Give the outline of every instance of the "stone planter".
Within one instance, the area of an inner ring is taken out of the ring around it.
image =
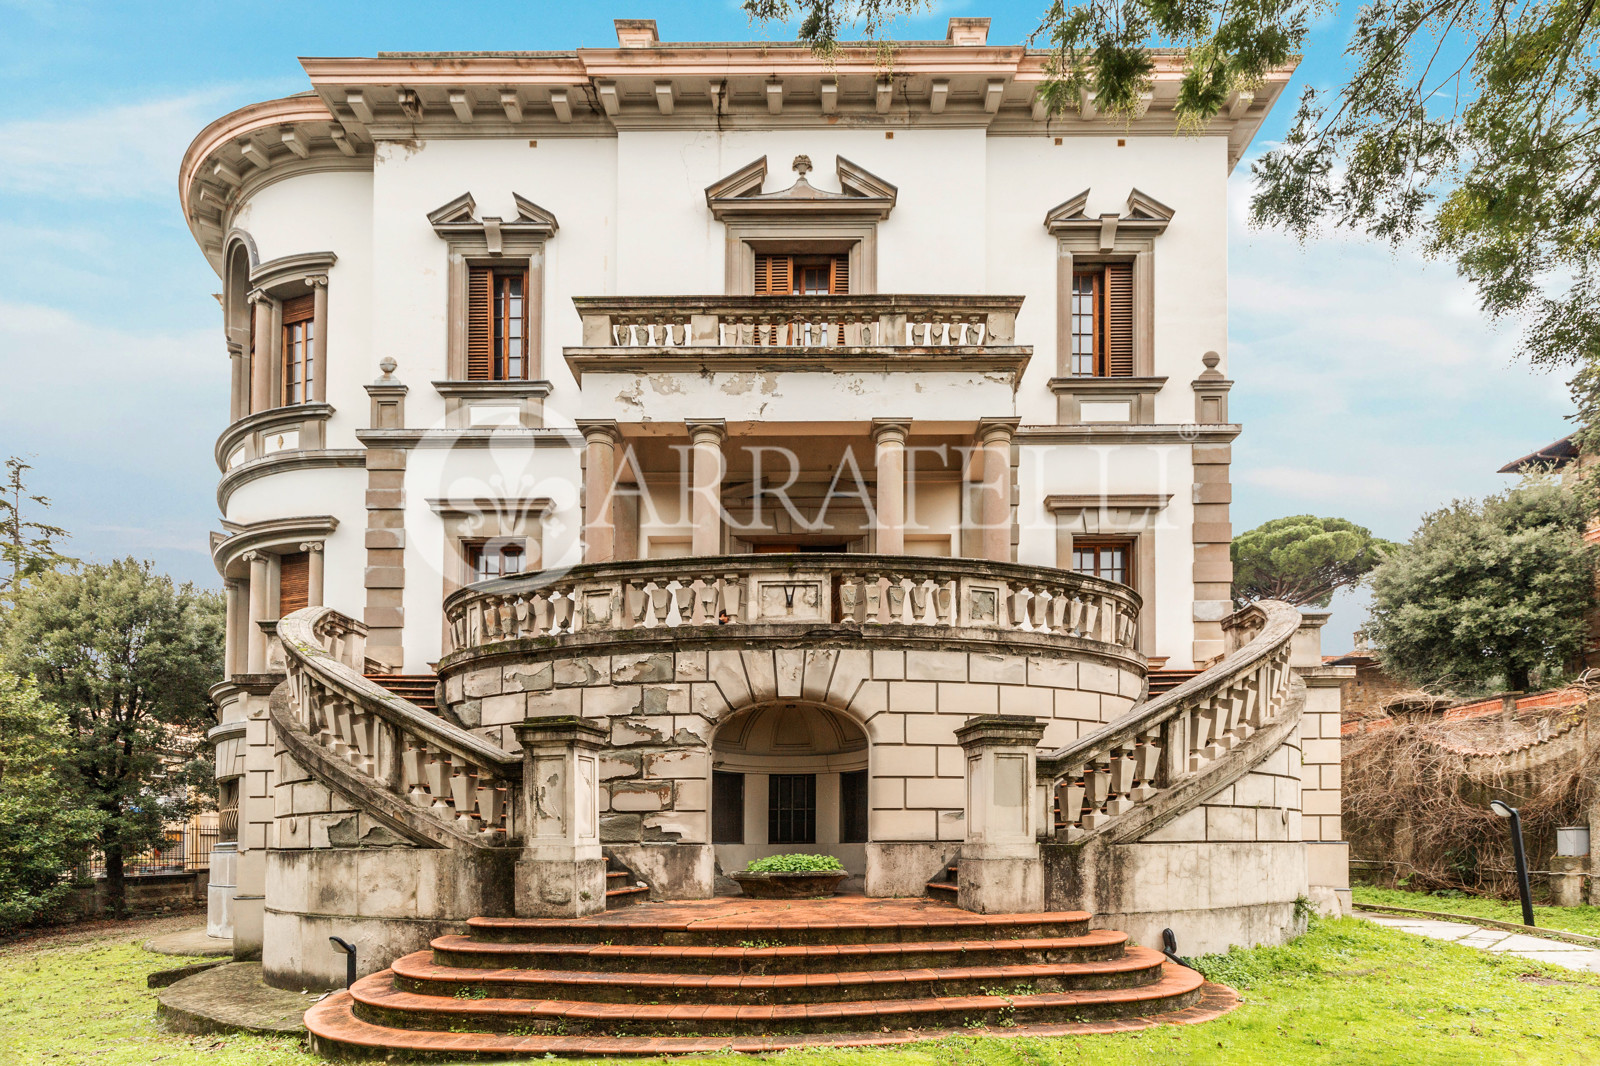
[[[744,895],[756,899],[798,899],[833,895],[841,882],[849,876],[845,870],[780,873],[735,873],[730,876],[739,884]]]

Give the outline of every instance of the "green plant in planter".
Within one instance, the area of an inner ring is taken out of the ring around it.
[[[750,861],[747,872],[757,874],[784,873],[807,873],[841,871],[843,868],[838,859],[830,855],[808,854],[781,854]]]

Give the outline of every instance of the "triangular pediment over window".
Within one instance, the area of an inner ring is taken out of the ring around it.
[[[880,221],[888,216],[897,201],[897,187],[842,157],[836,157],[836,169],[841,191],[835,192],[817,188],[805,177],[812,168],[809,156],[796,156],[792,166],[798,176],[789,188],[768,193],[761,192],[767,176],[767,158],[763,156],[707,187],[705,193],[708,206],[717,220],[789,217],[871,219]]]
[[[1174,216],[1175,210],[1134,187],[1129,194],[1122,214],[1110,213],[1090,217],[1085,211],[1091,190],[1086,189],[1047,212],[1044,223],[1049,232],[1056,233],[1080,229],[1109,227],[1114,233],[1117,229],[1160,234]]]
[[[475,217],[476,203],[471,193],[467,192],[427,214],[427,219],[440,237],[456,237],[481,236],[493,243],[497,234],[522,237],[547,238],[552,237],[558,228],[557,220],[552,213],[517,193],[511,193],[518,216],[510,220],[489,216],[479,219]]]

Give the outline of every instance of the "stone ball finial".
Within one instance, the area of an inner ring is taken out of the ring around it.
[[[1207,351],[1202,358],[1202,362],[1207,369],[1215,369],[1220,363],[1220,355],[1214,351]]]
[[[803,178],[809,172],[814,168],[808,155],[804,154],[800,154],[795,157],[792,164],[792,169]]]
[[[385,376],[391,376],[397,368],[397,362],[391,357],[386,356],[380,362],[379,367]]]

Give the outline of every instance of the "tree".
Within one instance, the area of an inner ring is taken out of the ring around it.
[[[103,818],[98,812],[84,807],[73,790],[62,786],[70,740],[63,713],[43,700],[32,680],[0,672],[0,935],[49,915],[65,901],[73,886],[73,869],[86,858]]]
[[[1235,538],[1230,548],[1234,571],[1233,598],[1239,607],[1259,599],[1278,599],[1296,605],[1328,606],[1335,590],[1356,584],[1367,575],[1395,545],[1372,535],[1369,530],[1344,519],[1299,515],[1271,520]]]
[[[1521,350],[1535,365],[1576,368],[1572,382],[1584,444],[1600,448],[1600,5],[1587,0],[1511,4],[1500,0],[1374,0],[1359,9],[1347,51],[1351,69],[1342,84],[1304,90],[1288,137],[1253,164],[1252,222],[1309,238],[1332,225],[1396,243],[1413,242],[1428,254],[1451,260],[1491,315],[1522,323]],[[1175,104],[1180,130],[1197,131],[1218,114],[1233,91],[1250,89],[1268,70],[1293,60],[1306,38],[1309,16],[1334,6],[1322,0],[1090,0],[1069,4],[1054,0],[1033,39],[1048,41],[1051,53],[1043,92],[1052,111],[1074,111],[1085,92],[1094,92],[1096,109],[1114,124],[1140,113],[1150,80],[1153,42],[1188,44],[1185,77]],[[800,37],[822,51],[832,50],[845,23],[861,23],[870,38],[895,15],[922,10],[921,0],[745,0],[744,10],[761,22],[801,15]]]
[[[206,761],[187,756],[200,732],[216,720],[206,690],[222,670],[223,610],[220,596],[151,572],[150,564],[129,559],[42,574],[20,593],[5,630],[3,656],[7,669],[33,677],[44,697],[63,709],[73,743],[66,763],[72,783],[103,819],[96,841],[105,858],[108,899],[116,917],[125,915],[123,859],[155,845],[169,823],[187,817],[205,772]]]
[[[50,504],[48,497],[27,492],[24,475],[32,467],[20,458],[12,457],[5,461],[5,481],[0,487],[0,560],[9,565],[10,573],[0,581],[0,598],[14,598],[24,581],[73,561],[55,549],[54,541],[70,536],[63,528],[28,519],[24,509],[31,504],[45,510]]]
[[[1585,614],[1595,603],[1595,547],[1584,541],[1584,530],[1594,509],[1585,494],[1563,488],[1547,476],[1531,478],[1518,487],[1480,502],[1462,501],[1427,515],[1411,541],[1393,550],[1371,575],[1373,609],[1365,631],[1379,648],[1386,668],[1421,686],[1453,685],[1486,686],[1498,680],[1511,689],[1526,689],[1532,670],[1561,671],[1580,653],[1586,628]]]

